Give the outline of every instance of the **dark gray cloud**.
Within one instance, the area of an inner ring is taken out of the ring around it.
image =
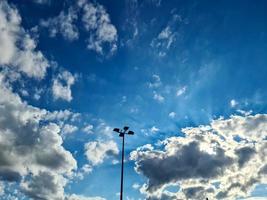
[[[198,143],[192,142],[187,145],[183,146],[175,151],[174,155],[168,155],[161,153],[151,151],[147,151],[145,155],[142,155],[138,158],[136,170],[141,173],[149,179],[148,186],[148,190],[152,190],[157,189],[163,185],[167,183],[174,182],[185,179],[196,178],[202,178],[204,179],[215,178],[218,176],[223,174],[225,168],[233,162],[232,158],[226,156],[223,150],[219,148],[216,150],[216,154],[212,155],[204,152],[199,149]]]
[[[236,154],[238,155],[238,163],[240,167],[241,167],[249,160],[254,156],[252,155],[256,153],[255,149],[254,149],[250,147],[243,147],[241,148],[236,150]]]
[[[161,142],[162,148],[155,149],[150,145],[146,145],[137,149],[131,153],[131,159],[135,161],[135,168],[137,172],[143,175],[147,178],[147,183],[139,190],[145,194],[147,199],[163,199],[163,194],[169,196],[165,199],[203,199],[207,197],[211,199],[234,199],[238,197],[247,197],[256,184],[267,184],[266,168],[267,159],[267,143],[264,139],[267,131],[267,119],[265,114],[261,115],[237,116],[232,116],[228,119],[220,119],[212,121],[210,126],[191,127],[182,129],[185,134],[185,137],[171,137]],[[180,189],[178,193],[166,193],[168,185],[178,185]],[[239,136],[238,132],[245,139],[239,142],[235,140],[235,136]]]

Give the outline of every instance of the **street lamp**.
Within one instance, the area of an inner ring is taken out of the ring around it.
[[[123,198],[123,177],[124,161],[124,138],[125,134],[132,135],[134,135],[134,132],[129,130],[129,127],[125,126],[123,129],[115,128],[114,127],[113,131],[119,133],[119,137],[122,137],[123,141],[122,142],[122,158],[121,163],[122,161],[121,172],[121,181],[120,196],[120,200],[124,199]]]

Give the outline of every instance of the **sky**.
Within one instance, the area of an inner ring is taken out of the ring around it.
[[[120,186],[121,138],[112,129],[127,126],[136,134],[125,136],[124,200],[163,200],[195,199],[267,200],[267,7],[266,0],[201,0],[111,0],[0,0],[0,200],[115,200],[119,198]]]

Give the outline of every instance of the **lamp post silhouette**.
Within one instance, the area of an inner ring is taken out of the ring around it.
[[[122,158],[121,163],[122,161],[121,168],[121,180],[120,195],[120,200],[123,200],[123,179],[124,163],[124,140],[125,134],[132,135],[134,135],[134,132],[129,130],[129,127],[125,126],[123,129],[115,128],[114,127],[113,131],[119,133],[119,137],[122,137],[123,141],[122,142]]]

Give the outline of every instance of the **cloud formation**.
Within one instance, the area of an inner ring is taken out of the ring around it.
[[[119,150],[116,143],[113,141],[102,142],[100,141],[92,141],[94,142],[89,142],[85,144],[84,149],[85,147],[85,154],[89,162],[93,165],[98,165],[102,163],[103,163],[104,159],[111,156],[115,156],[118,155],[119,151]]]
[[[266,139],[267,131],[267,115],[263,114],[243,116],[232,116],[228,119],[221,119],[213,120],[209,126],[190,127],[181,130],[186,136],[172,137],[161,142],[163,148],[155,149],[149,144],[150,148],[144,147],[139,148],[131,153],[131,159],[135,161],[137,172],[145,176],[149,180],[140,190],[145,193],[148,199],[164,199],[179,199],[204,199],[208,197],[211,199],[223,199],[227,198],[232,199],[239,197],[248,197],[252,189],[258,184],[267,184],[266,174],[267,159],[266,161],[267,145]],[[170,193],[166,188],[170,185],[178,185],[181,189],[176,193]]]
[[[69,7],[67,11],[61,11],[58,16],[41,21],[41,26],[48,28],[51,37],[55,37],[56,35],[60,34],[66,39],[71,41],[75,40],[79,38],[79,32],[83,30],[87,36],[86,43],[87,41],[87,49],[92,50],[101,55],[111,55],[115,53],[117,49],[117,44],[118,36],[116,27],[111,23],[110,17],[105,8],[101,5],[97,3],[92,3],[86,0],[80,0],[76,3]],[[83,25],[83,29],[78,29],[77,25],[80,21]]]
[[[71,87],[74,83],[75,81],[75,76],[73,76],[70,72],[66,71],[62,71],[64,72],[58,74],[58,75],[53,81],[52,89],[53,95],[55,99],[61,99],[63,100],[70,101],[72,100],[72,96]]]
[[[109,15],[106,11],[104,7],[102,5],[95,3],[95,4],[88,2],[84,0],[79,0],[78,5],[82,8],[83,12],[82,21],[87,32],[91,33],[90,34],[87,42],[88,42],[87,48],[90,49],[95,50],[97,53],[102,54],[105,52],[105,46],[107,45],[109,48],[109,54],[113,54],[117,49],[117,40],[118,36],[117,34],[117,30],[113,24],[111,24],[111,21]]]
[[[79,38],[79,34],[77,26],[75,24],[78,18],[77,12],[74,8],[70,7],[67,12],[63,11],[61,11],[59,15],[53,18],[49,18],[48,20],[42,20],[40,24],[41,24],[41,26],[48,28],[50,35],[50,37],[54,37],[59,34],[60,34],[66,39],[71,41]]]
[[[47,68],[49,67],[49,63],[41,51],[36,50],[37,43],[24,28],[21,27],[21,18],[16,8],[10,5],[5,1],[1,1],[0,4],[0,63],[0,67],[7,66],[12,69],[22,73],[29,77],[33,77],[39,79],[43,78],[45,76]]]
[[[66,176],[71,176],[72,171],[76,169],[76,160],[72,157],[71,153],[64,149],[62,145],[63,141],[59,134],[60,128],[56,123],[52,122],[46,121],[46,116],[50,114],[48,111],[31,106],[21,100],[21,98],[16,94],[12,92],[10,87],[1,73],[0,75],[0,92],[2,96],[0,100],[0,134],[0,174],[1,180],[12,182],[21,182],[21,187],[25,194],[36,199],[38,198],[47,199],[52,199],[62,198],[63,192],[63,188],[67,181]],[[25,179],[26,176],[33,177]],[[47,184],[52,184],[46,188]],[[41,188],[46,191],[39,190]],[[50,177],[48,181],[47,177]]]

